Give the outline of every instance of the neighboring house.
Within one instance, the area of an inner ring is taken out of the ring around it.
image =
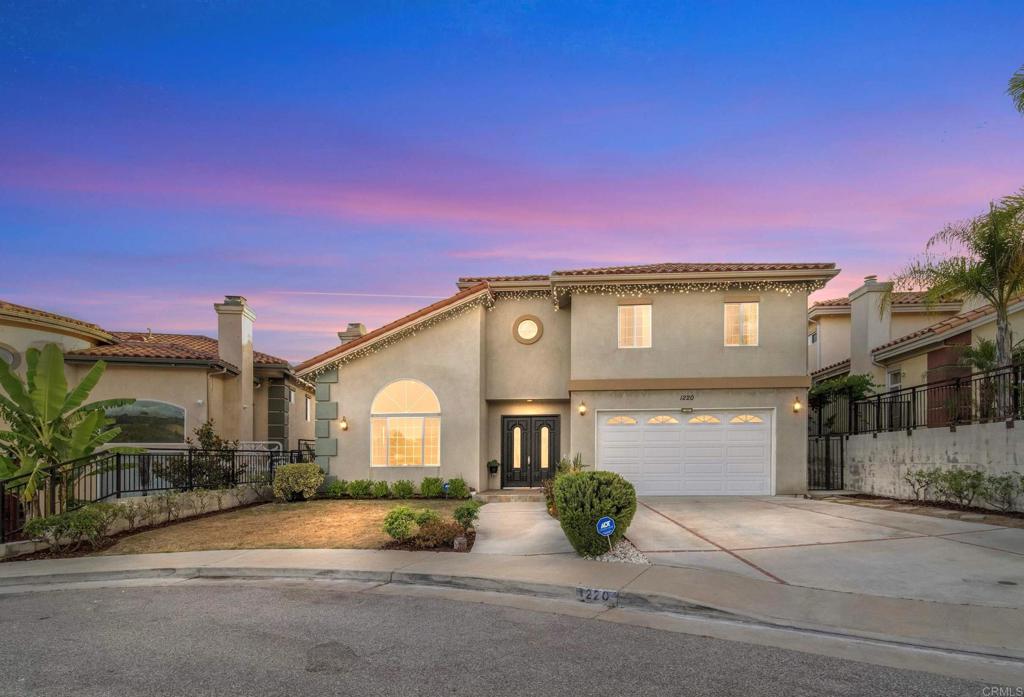
[[[848,374],[871,374],[877,384],[896,389],[902,384],[903,376],[895,368],[889,371],[874,358],[873,350],[882,345],[951,317],[962,310],[962,302],[956,301],[925,305],[921,292],[892,292],[888,305],[883,308],[883,297],[892,290],[892,283],[877,281],[876,276],[867,276],[862,285],[845,297],[815,302],[807,311],[807,364],[813,383]]]
[[[298,375],[317,382],[317,460],[334,478],[396,480],[462,476],[476,490],[539,485],[553,473],[559,458],[579,453],[587,464],[624,474],[644,494],[746,494],[800,493],[806,490],[806,414],[802,407],[809,384],[805,354],[807,297],[839,272],[832,264],[665,264],[558,271],[549,275],[460,278],[456,294],[370,332],[355,322],[338,336],[343,343],[296,366]],[[489,475],[487,461],[500,461],[499,473]]]
[[[23,376],[25,350],[54,342],[64,349],[67,379],[74,386],[100,358],[108,364],[105,374],[90,396],[91,400],[127,397],[136,398],[135,404],[109,412],[123,428],[119,442],[166,447],[183,444],[185,437],[208,419],[214,419],[219,434],[228,439],[278,442],[286,449],[298,448],[298,440],[313,438],[313,386],[298,378],[286,360],[253,350],[253,313],[242,296],[227,296],[224,302],[214,306],[218,316],[218,339],[195,335],[142,332],[110,332],[90,323],[44,311],[0,301],[0,357]]]

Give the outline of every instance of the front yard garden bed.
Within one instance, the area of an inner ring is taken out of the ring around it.
[[[1003,512],[976,506],[963,506],[955,503],[929,500],[901,499],[870,494],[851,494],[847,495],[824,497],[826,501],[929,516],[963,520],[967,522],[976,522],[1007,527],[1024,528],[1024,513],[1012,511]]]

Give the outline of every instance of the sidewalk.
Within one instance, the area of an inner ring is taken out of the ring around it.
[[[523,556],[392,551],[311,549],[307,550],[239,550],[73,558],[64,560],[38,560],[0,564],[0,593],[46,584],[158,577],[353,579],[395,583],[421,584],[569,599],[574,597],[577,586],[619,591],[619,606],[719,616],[960,651],[969,651],[1024,659],[1024,610],[983,607],[891,598],[789,586],[711,570],[594,562],[566,556]]]

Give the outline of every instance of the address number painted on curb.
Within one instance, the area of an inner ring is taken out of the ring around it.
[[[576,592],[577,600],[586,603],[598,603],[607,605],[613,607],[617,606],[618,598],[618,592],[614,590],[601,589],[581,587],[577,587]]]

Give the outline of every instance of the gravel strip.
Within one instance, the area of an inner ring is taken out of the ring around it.
[[[632,563],[650,565],[649,559],[627,539],[623,538],[616,544],[612,550],[602,555],[595,557],[588,557],[588,559],[605,562]]]

